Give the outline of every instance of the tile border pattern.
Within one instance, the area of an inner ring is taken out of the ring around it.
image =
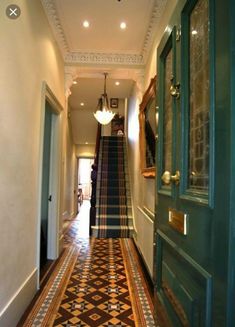
[[[121,242],[124,260],[125,266],[126,264],[126,269],[127,277],[131,292],[130,293],[132,300],[134,314],[136,318],[136,325],[140,327],[161,327],[157,324],[156,326],[154,319],[154,309],[152,301],[150,297],[149,291],[147,289],[146,282],[142,272],[140,269],[141,265],[140,261],[137,254],[132,240],[128,239],[122,239]]]
[[[54,314],[60,302],[61,297],[63,294],[69,278],[74,267],[77,257],[77,249],[74,247],[70,247],[65,250],[49,280],[47,284],[35,304],[34,307],[25,323],[24,322],[23,327],[39,327],[48,326],[48,322]]]

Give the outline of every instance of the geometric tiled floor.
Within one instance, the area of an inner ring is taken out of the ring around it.
[[[69,281],[53,326],[66,326],[70,325],[83,326],[135,326],[133,314],[122,255],[120,240],[116,239],[92,239],[90,246],[84,246],[81,250],[77,261]]]
[[[34,326],[83,327],[87,326],[96,327],[100,326],[107,327],[118,326],[124,326],[155,327],[153,316],[153,306],[139,263],[137,254],[132,239],[107,239],[85,238],[77,237],[77,232],[79,228],[79,221],[76,219],[71,225],[66,235],[65,243],[66,249],[48,283],[23,326]]]

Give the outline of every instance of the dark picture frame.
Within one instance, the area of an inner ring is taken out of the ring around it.
[[[148,89],[145,92],[143,96],[142,101],[139,106],[139,136],[140,156],[141,160],[140,161],[140,166],[142,175],[146,178],[155,178],[155,174],[156,174],[155,170],[155,165],[151,167],[147,167],[146,156],[147,139],[146,136],[146,121],[148,112],[146,112],[150,109],[154,111],[155,113],[155,104],[153,107],[151,104],[156,101],[156,84],[157,86],[156,79],[156,75],[155,77],[151,79]]]
[[[118,98],[111,98],[110,101],[110,107],[113,108],[118,108]]]

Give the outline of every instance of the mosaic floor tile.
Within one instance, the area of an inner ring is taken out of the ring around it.
[[[79,225],[76,219],[68,229],[65,242],[66,250],[64,255],[59,265],[53,273],[46,287],[31,313],[23,326],[26,327],[32,326],[77,327],[105,327],[120,326],[155,327],[153,316],[153,305],[141,271],[135,248],[131,239],[76,239],[76,232]]]

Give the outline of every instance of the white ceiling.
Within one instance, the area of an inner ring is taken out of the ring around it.
[[[59,18],[64,30],[69,48],[71,52],[84,52],[127,53],[136,54],[142,51],[152,12],[154,8],[154,0],[122,0],[120,1],[114,0],[57,0],[55,2]],[[120,29],[119,25],[123,21],[127,22],[127,27],[125,31]],[[86,29],[82,25],[84,20],[90,21],[90,27]]]
[[[95,143],[96,122],[92,114],[96,107],[98,99],[103,92],[104,72],[108,72],[107,85],[107,91],[109,98],[116,98],[123,99],[129,96],[136,76],[142,74],[154,37],[159,21],[167,0],[60,0],[41,0],[64,59],[65,63],[66,79],[70,78],[71,94],[69,98],[70,114],[73,136],[75,144]],[[84,20],[90,21],[90,26],[87,30],[81,25]],[[127,27],[124,31],[119,26],[122,21],[126,21]],[[71,86],[71,82],[76,79],[78,83]],[[119,87],[113,83],[118,80],[120,83]],[[79,107],[81,102],[85,104],[84,108]]]
[[[72,85],[71,90],[71,94],[69,98],[69,103],[72,110],[78,110],[80,109],[88,111],[94,112],[101,94],[103,93],[104,83],[104,78],[103,73],[100,73],[100,78],[77,78],[77,85]],[[110,79],[108,75],[107,79],[106,90],[109,98],[119,98],[121,99],[129,97],[134,81],[127,79],[128,80],[118,79]],[[115,85],[115,81],[119,81],[119,86]],[[82,102],[85,104],[82,108],[80,104]]]

